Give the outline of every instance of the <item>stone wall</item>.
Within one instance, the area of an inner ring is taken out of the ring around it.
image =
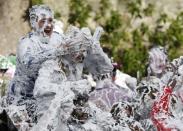
[[[29,0],[0,0],[0,54],[6,55],[10,53],[15,53],[16,51],[16,46],[20,37],[30,30],[28,23],[23,20],[25,19],[22,18],[24,14],[24,12],[27,8],[29,4]]]

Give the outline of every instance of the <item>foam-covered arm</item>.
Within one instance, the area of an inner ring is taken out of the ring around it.
[[[87,68],[89,72],[95,75],[105,74],[109,73],[113,70],[113,66],[111,62],[111,61],[107,55],[108,54],[105,54],[100,46],[100,44],[94,44],[92,48],[89,51],[84,61],[84,64],[86,68]]]
[[[38,64],[43,62],[48,59],[52,59],[57,57],[55,56],[59,56],[59,55],[62,51],[61,47],[60,49],[54,48],[50,48],[44,49],[40,51],[36,51],[35,46],[34,48],[31,44],[31,41],[27,40],[29,41],[21,41],[18,48],[18,57],[22,64],[24,64],[28,66],[31,66],[33,64]]]

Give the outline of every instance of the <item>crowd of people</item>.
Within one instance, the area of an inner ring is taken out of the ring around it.
[[[171,62],[168,58],[167,52],[164,47],[157,46],[152,48],[149,52],[149,64],[147,70],[147,76],[137,83],[137,79],[119,71],[116,66],[102,49],[99,42],[102,31],[102,27],[97,27],[93,35],[89,28],[84,27],[80,29],[71,25],[66,32],[53,31],[54,25],[54,13],[47,5],[35,5],[29,10],[30,22],[33,31],[20,39],[17,50],[15,74],[8,87],[7,95],[0,100],[0,111],[5,110],[18,130],[27,131],[27,130],[38,131],[119,131],[160,131],[183,130],[183,99],[183,90],[182,86],[183,80],[183,57],[177,58]],[[0,127],[1,130],[1,122]]]

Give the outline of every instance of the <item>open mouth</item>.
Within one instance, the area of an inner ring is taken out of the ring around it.
[[[50,35],[52,31],[52,29],[51,28],[48,28],[44,29],[44,32],[48,35]]]

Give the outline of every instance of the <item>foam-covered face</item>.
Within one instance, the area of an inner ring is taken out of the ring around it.
[[[44,36],[51,36],[51,35],[53,31],[53,19],[50,17],[43,17],[39,20],[38,21],[38,29],[37,29],[39,33],[40,33]]]
[[[34,24],[34,20],[32,20],[33,25],[32,23],[32,25],[36,32],[37,32],[44,37],[46,37],[51,36],[51,35],[53,31],[53,15],[51,11],[45,9],[41,9],[37,8],[39,9],[35,10],[36,19]]]
[[[151,69],[152,73],[156,74],[160,74],[165,70],[167,61],[167,55],[162,51],[158,48],[156,48],[152,49],[149,53],[149,65]]]
[[[44,5],[33,5],[35,6],[31,6],[33,7],[29,9],[30,22],[31,26],[35,32],[36,32],[43,38],[47,37],[47,38],[52,34],[53,28],[53,17],[54,13],[53,12],[48,6]]]

